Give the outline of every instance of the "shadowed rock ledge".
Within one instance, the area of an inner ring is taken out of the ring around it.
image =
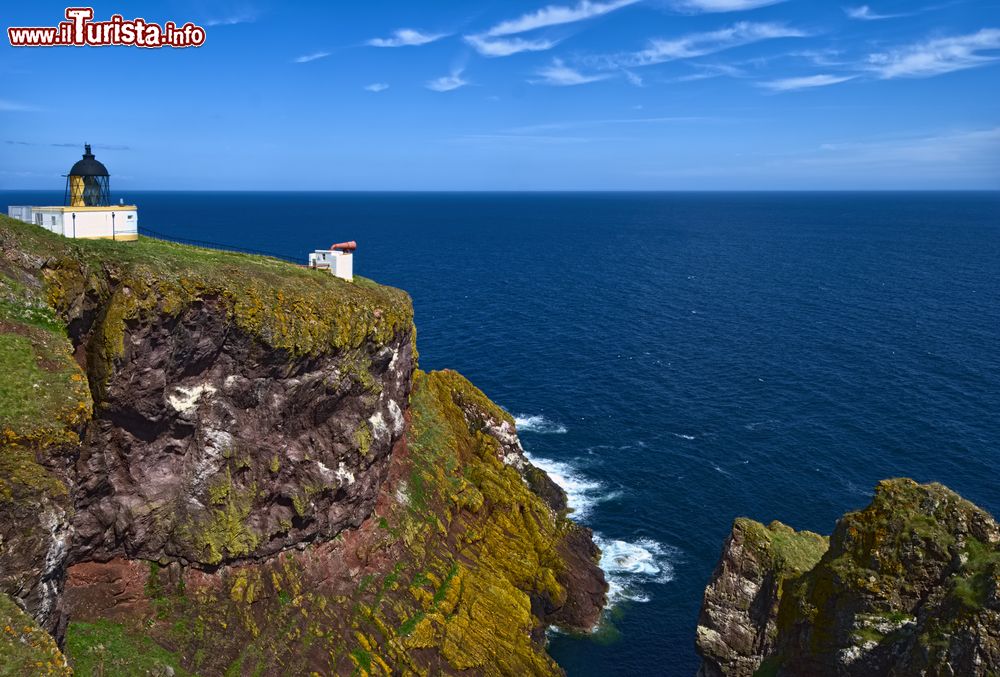
[[[881,481],[868,508],[847,514],[838,522],[829,541],[808,532],[798,533],[775,522],[769,528],[750,520],[737,519],[705,594],[695,644],[704,661],[699,673],[705,677],[766,675],[869,676],[939,675],[988,676],[1000,673],[1000,527],[990,515],[939,484],[921,485],[906,479]]]

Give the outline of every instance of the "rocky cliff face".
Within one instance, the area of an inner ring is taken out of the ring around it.
[[[402,330],[385,342],[368,341],[357,347],[328,354],[296,356],[273,350],[234,324],[222,302],[211,299],[196,301],[175,316],[159,315],[125,329],[124,349],[108,379],[94,420],[88,427],[74,472],[77,482],[73,561],[125,556],[149,560],[164,558],[209,566],[237,558],[259,558],[314,539],[329,539],[347,527],[357,527],[371,512],[393,446],[401,437],[414,360],[410,330]]]
[[[0,384],[0,587],[60,640],[69,620],[70,657],[88,668],[103,634],[114,632],[117,644],[148,634],[172,657],[164,663],[203,674],[289,674],[290,666],[319,672],[440,671],[493,671],[498,664],[523,674],[559,673],[544,651],[544,628],[552,622],[583,630],[596,622],[606,590],[590,534],[565,518],[565,495],[525,459],[511,418],[457,374],[418,375],[411,304],[405,294],[361,279],[354,284],[278,262],[151,241],[125,244],[67,241],[5,219],[0,225],[0,352],[13,367]]]
[[[909,480],[891,480],[878,484],[873,502],[864,510],[846,515],[838,523],[826,549],[814,534],[798,534],[776,524],[767,529],[748,520],[737,520],[704,599],[696,645],[704,660],[702,675],[994,675],[1000,670],[1000,527],[991,516],[941,485],[919,485]],[[775,535],[781,532],[780,552],[791,542],[815,544],[807,549],[796,548],[803,557],[775,557]]]
[[[776,521],[767,527],[751,520],[741,518],[736,520],[704,598],[697,629],[697,645],[704,660],[698,675],[704,677],[751,677],[759,667],[762,657],[771,655],[775,649],[777,612],[785,583],[813,567],[828,547],[827,539],[811,532],[798,532]]]

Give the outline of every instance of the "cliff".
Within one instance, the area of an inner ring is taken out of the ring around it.
[[[564,495],[524,458],[512,419],[458,374],[418,372],[412,309],[407,294],[359,278],[353,283],[269,259],[211,251],[146,239],[133,243],[70,241],[4,218],[0,222],[0,354],[10,367],[0,378],[0,589],[61,642],[79,673],[128,674],[158,666],[192,674],[434,673],[559,674],[544,650],[547,625],[586,630],[597,621],[606,588],[589,533],[566,518]]]
[[[990,515],[942,486],[901,479],[880,482],[871,505],[841,518],[828,541],[808,532],[797,533],[779,523],[766,527],[750,520],[737,519],[706,592],[699,621],[696,646],[704,661],[699,674],[706,677],[764,675],[856,676],[949,675],[989,676],[1000,672],[1000,527]]]

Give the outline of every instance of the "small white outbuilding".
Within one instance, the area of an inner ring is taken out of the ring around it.
[[[309,267],[328,270],[335,276],[349,281],[353,281],[353,253],[357,247],[356,241],[333,244],[328,250],[317,250],[309,254]]]

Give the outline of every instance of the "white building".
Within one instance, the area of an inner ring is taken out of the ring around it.
[[[67,176],[65,195],[65,206],[8,206],[8,216],[40,226],[52,232],[71,238],[110,239],[130,241],[138,239],[138,214],[136,205],[110,205],[109,175],[105,166],[94,158],[90,145],[86,143],[83,158],[74,165]]]
[[[132,204],[106,207],[22,206],[8,206],[8,216],[37,225],[57,234],[72,238],[97,239],[110,239],[130,241],[138,239],[138,224],[137,207]]]
[[[309,267],[329,270],[333,275],[349,281],[353,280],[353,252],[358,248],[355,241],[333,244],[328,250],[317,250],[309,254]]]

